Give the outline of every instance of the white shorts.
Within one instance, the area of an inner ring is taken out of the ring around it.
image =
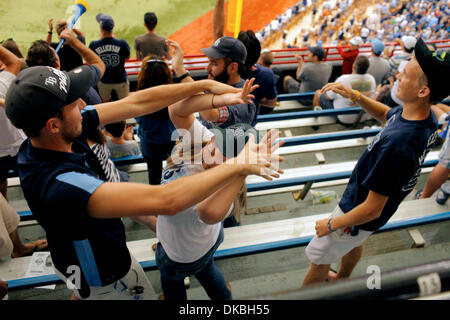
[[[131,264],[129,272],[121,279],[109,285],[102,287],[90,287],[90,297],[82,299],[77,289],[72,290],[78,299],[89,300],[156,300],[157,296],[153,288],[144,271],[132,254],[131,256]],[[144,289],[142,294],[138,295],[130,294],[127,289],[131,289],[137,286],[142,286]],[[54,269],[57,274],[65,283],[68,279],[55,268]]]
[[[359,230],[359,235],[353,236],[349,233],[344,232],[345,227],[325,236],[319,238],[316,234],[308,245],[305,251],[308,258],[311,262],[318,265],[331,264],[336,262],[355,247],[362,245],[367,238],[372,232],[363,230]],[[335,218],[344,214],[338,205],[336,207],[329,218]]]

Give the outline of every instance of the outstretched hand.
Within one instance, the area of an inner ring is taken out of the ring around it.
[[[256,98],[250,93],[260,86],[256,85],[253,85],[255,79],[253,78],[249,80],[246,80],[242,89],[238,89],[238,91],[233,93],[225,93],[218,96],[217,97],[214,103],[215,106],[221,105],[224,106],[226,105],[229,106],[247,103],[251,104],[253,102],[250,100]]]
[[[231,160],[236,163],[245,165],[244,175],[257,175],[271,181],[274,178],[278,178],[283,171],[279,167],[279,163],[283,161],[283,157],[273,154],[284,142],[281,141],[274,143],[279,136],[279,131],[271,130],[260,142],[259,144],[256,144],[254,134],[250,134],[249,139],[245,147],[237,157]]]

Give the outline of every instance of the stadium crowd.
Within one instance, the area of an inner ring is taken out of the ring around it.
[[[305,250],[311,264],[303,285],[349,276],[361,257],[364,240],[387,222],[415,185],[424,158],[437,136],[438,120],[445,120],[450,114],[450,107],[441,103],[450,93],[445,77],[450,69],[450,57],[446,52],[425,44],[424,40],[448,39],[449,1],[355,0],[321,1],[302,0],[259,31],[241,31],[237,39],[224,35],[224,0],[216,0],[213,29],[215,42],[201,51],[208,57],[207,79],[195,81],[183,64],[183,51],[178,43],[156,34],[157,16],[152,11],[144,14],[145,34],[136,36],[134,47],[141,63],[136,92],[130,92],[125,64],[131,55],[127,41],[114,37],[114,18],[101,12],[96,16],[101,36],[86,46],[86,38],[81,30],[67,28],[67,21],[49,19],[47,40],[35,40],[24,57],[12,39],[2,42],[0,61],[4,64],[0,73],[0,258],[20,257],[38,250],[50,250],[57,275],[66,282],[70,281],[69,267],[75,265],[82,270],[81,285],[73,291],[73,299],[157,299],[156,295],[142,268],[127,248],[125,230],[121,217],[129,217],[154,231],[159,239],[155,254],[164,296],[168,300],[187,300],[184,278],[194,274],[212,300],[232,299],[231,288],[214,262],[214,254],[223,240],[223,227],[239,225],[241,201],[246,195],[245,178],[250,175],[258,175],[268,180],[279,177],[282,158],[274,153],[283,143],[275,142],[280,134],[273,131],[262,137],[255,129],[258,114],[270,113],[277,104],[277,84],[280,80],[285,93],[312,93],[301,104],[327,109],[360,106],[368,113],[361,116],[338,116],[336,121],[346,125],[372,117],[384,124],[384,129],[360,158],[341,201],[329,218],[315,222],[317,234]],[[34,216],[46,232],[47,238],[24,244],[17,233],[20,218],[7,202],[7,181],[11,170],[18,172],[25,198]],[[281,77],[271,68],[273,57],[269,51],[261,50],[276,33],[281,33],[286,47],[308,46],[308,58],[297,55],[298,65],[294,76]],[[450,131],[446,131],[439,164],[419,197],[429,197],[446,181],[450,167],[448,142]],[[125,167],[116,167],[112,159],[142,154],[147,164],[149,185],[132,183]],[[314,16],[310,29],[303,29],[292,44],[285,41],[291,20],[308,14]],[[333,65],[326,60],[325,44],[337,45],[342,59],[342,73],[331,83]],[[401,54],[385,49],[385,43],[395,40],[402,48]],[[137,120],[139,144],[134,139],[134,129],[125,122],[133,117]],[[66,44],[56,53],[58,42],[52,42],[53,29]],[[330,271],[330,264],[342,259],[341,269],[336,273]],[[359,48],[370,43],[371,57],[359,53]],[[0,299],[7,291],[7,283],[0,280]]]

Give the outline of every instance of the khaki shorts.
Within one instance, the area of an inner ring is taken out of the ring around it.
[[[131,256],[131,264],[129,272],[121,279],[109,285],[102,287],[90,287],[90,297],[82,299],[77,289],[72,290],[78,299],[89,300],[156,300],[157,296],[153,288],[144,271],[132,254]],[[131,289],[137,286],[142,286],[144,289],[142,294],[138,295],[134,295],[129,293],[128,289]],[[55,268],[54,269],[56,273],[65,283],[68,279]]]
[[[115,90],[117,95],[118,99],[122,99],[128,96],[129,92],[129,84],[128,80],[125,82],[114,84],[106,84],[100,81],[97,83],[97,87],[99,92],[99,94],[104,102],[108,102],[111,98],[112,90]]]
[[[306,255],[311,262],[318,265],[331,264],[336,262],[355,247],[362,245],[367,238],[372,232],[361,230],[360,229],[358,235],[353,236],[349,233],[345,233],[343,227],[325,236],[319,238],[316,234],[314,237],[306,248]],[[338,205],[336,207],[329,218],[335,218],[344,214]]]
[[[20,216],[16,212],[9,204],[3,196],[4,195],[0,194],[0,259],[6,258],[10,257],[13,251],[13,244],[9,235],[16,230],[20,222]]]

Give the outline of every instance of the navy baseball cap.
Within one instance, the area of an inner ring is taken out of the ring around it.
[[[308,49],[312,54],[313,52],[313,55],[318,57],[319,61],[321,61],[325,58],[325,54],[326,54],[324,49],[320,46],[310,47],[308,45]]]
[[[96,15],[96,19],[97,21],[100,25],[103,30],[108,31],[112,31],[112,30],[114,27],[114,22],[113,18],[109,15],[103,14],[104,13],[100,13]]]
[[[448,76],[450,73],[450,56],[445,50],[440,50],[430,51],[424,41],[420,37],[415,44],[414,54],[421,68],[426,75],[430,92],[430,98],[431,102],[440,102],[448,96],[450,95],[450,88],[448,84]]]
[[[37,66],[24,69],[11,84],[6,94],[5,101],[5,108],[6,114],[15,127],[22,129],[33,128],[42,128],[48,120],[56,115],[60,109],[66,105],[71,104],[87,92],[93,83],[95,75],[92,71],[89,66],[82,66],[67,72],[46,66]]]
[[[248,141],[249,139],[249,134],[253,134],[255,138],[256,143],[260,142],[259,141],[259,135],[256,129],[250,125],[246,123],[239,123],[226,127],[228,128],[223,128],[213,125],[210,131],[214,133],[215,139],[215,143],[223,155],[227,158],[232,158],[237,156],[242,150]]]
[[[204,54],[210,58],[215,59],[223,58],[227,57],[241,64],[245,64],[247,53],[246,47],[244,45],[241,41],[235,38],[229,36],[225,36],[216,40],[212,47],[200,49]]]

